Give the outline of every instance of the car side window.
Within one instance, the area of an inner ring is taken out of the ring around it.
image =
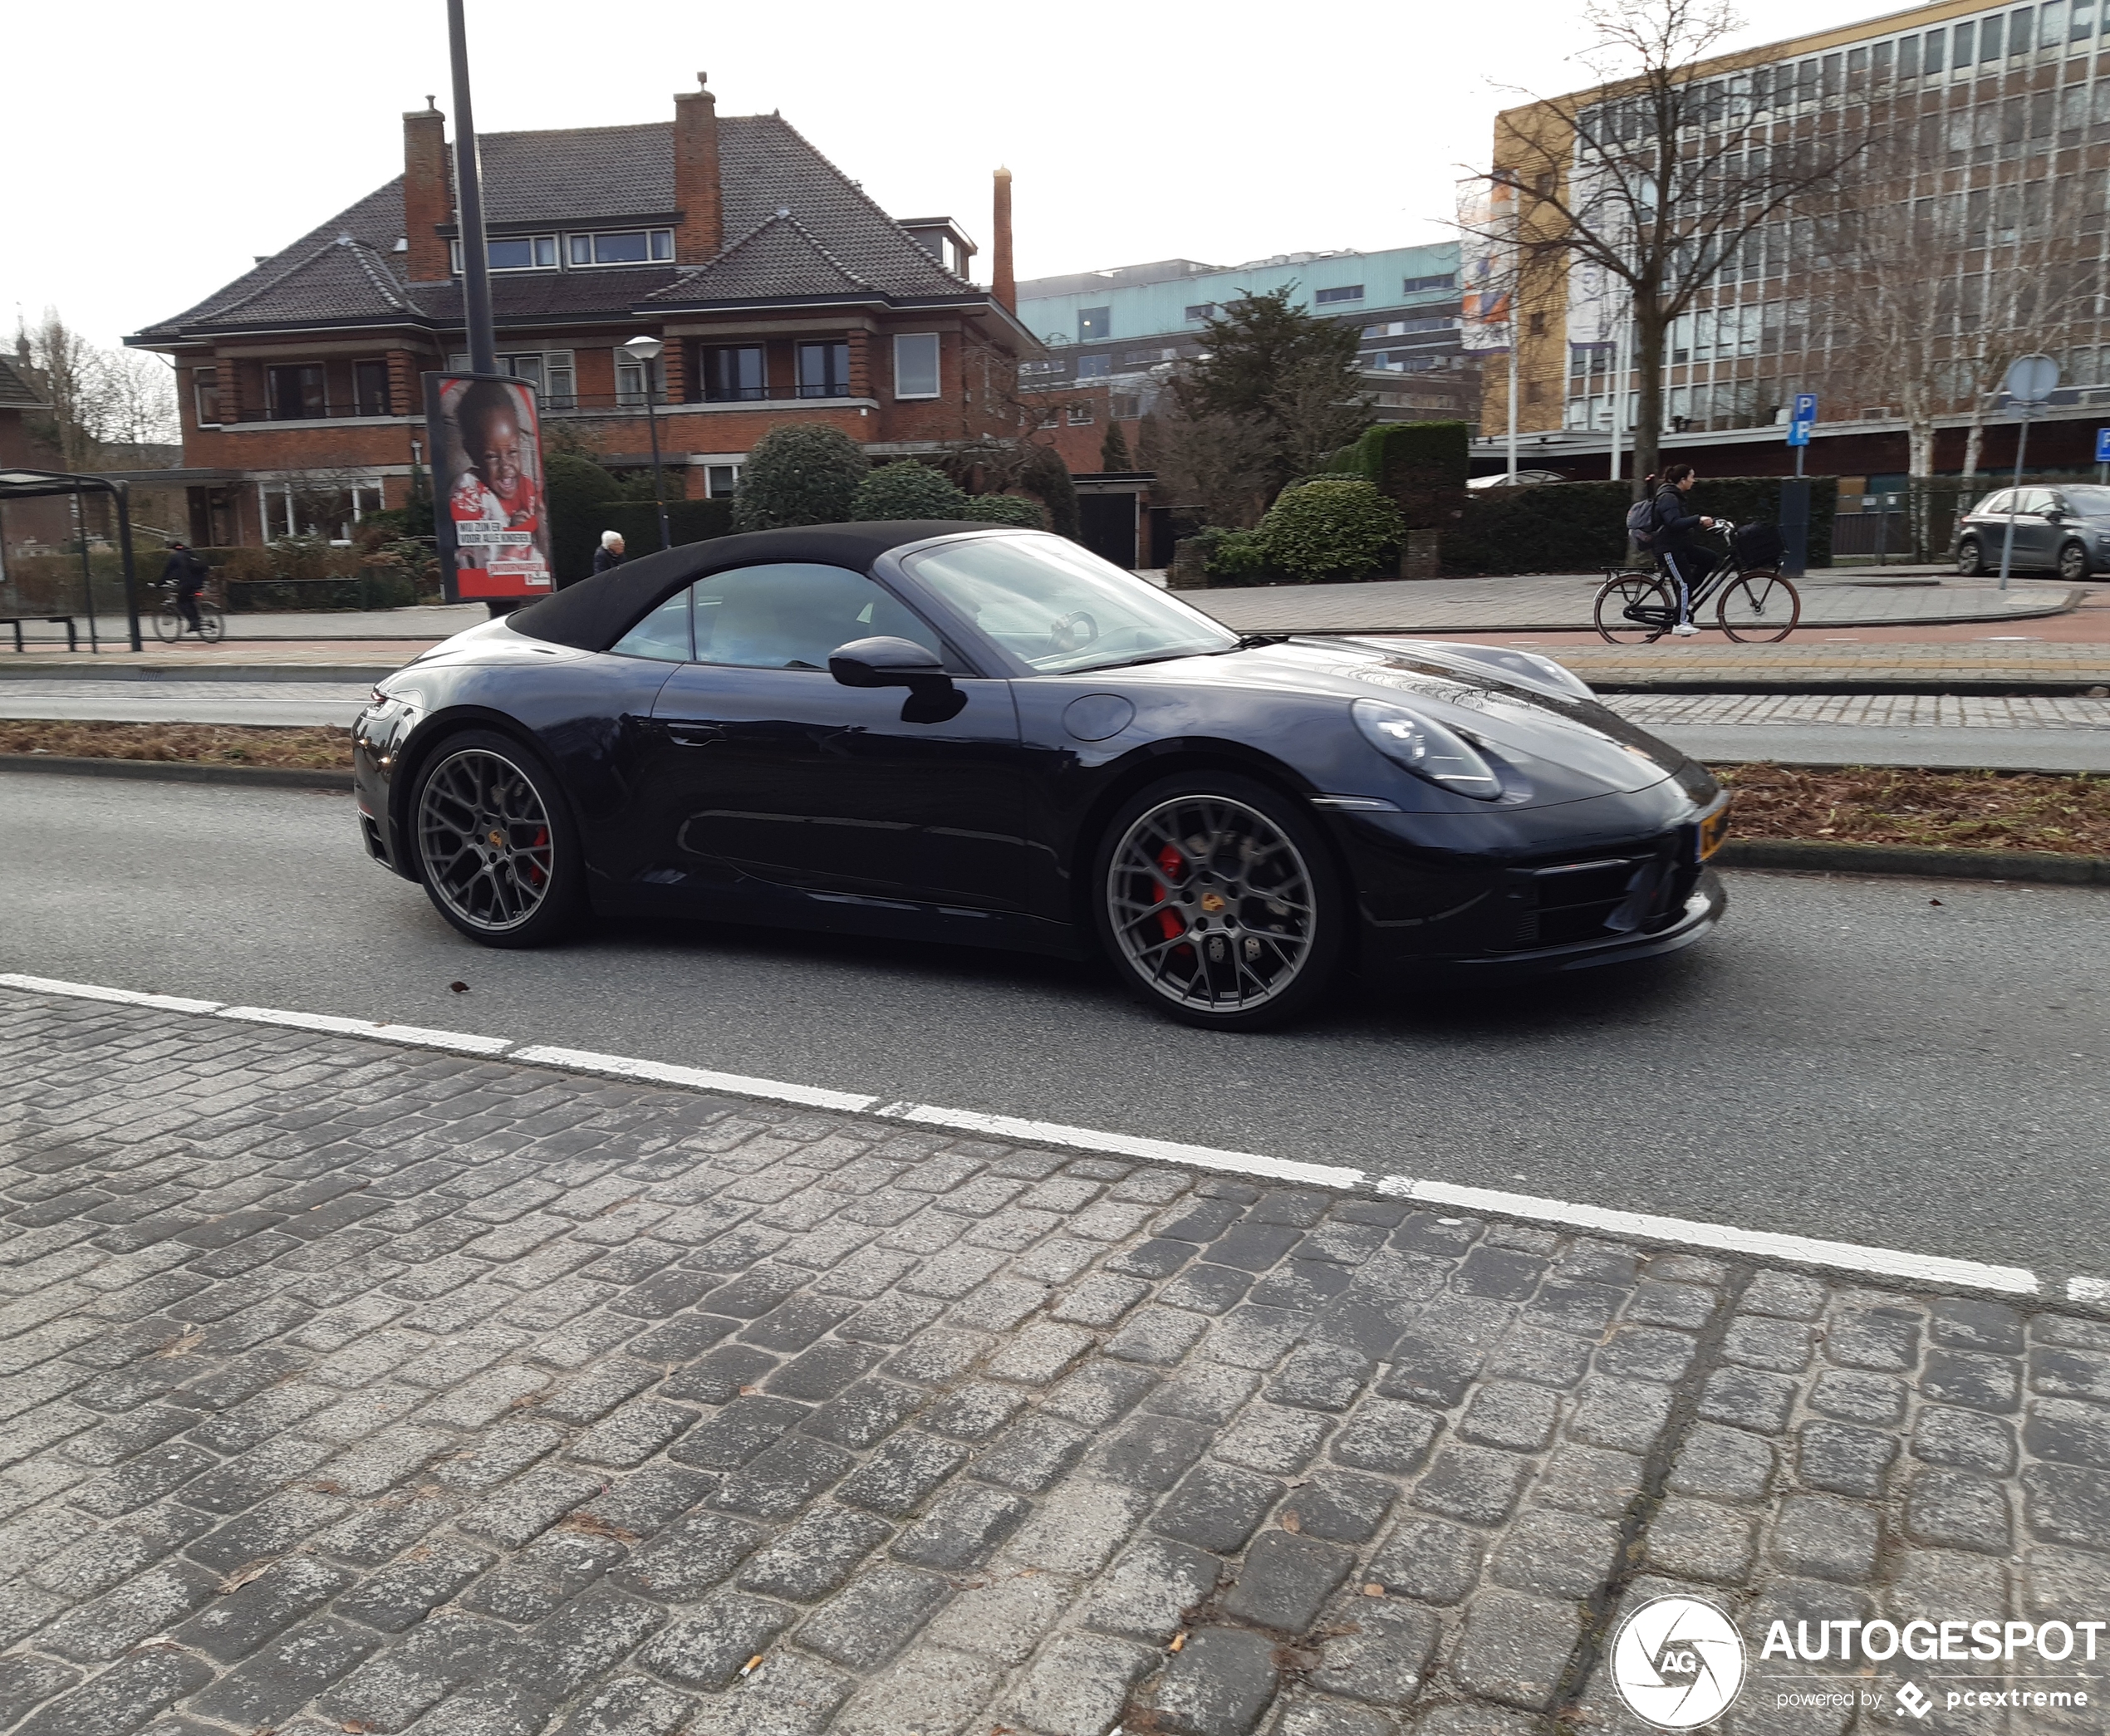
[[[650,612],[610,649],[616,654],[678,663],[692,661],[690,615],[691,588],[684,588]]]
[[[2009,511],[2010,491],[2002,489],[1987,498],[1975,511],[1981,515],[2003,514]]]
[[[2043,489],[2032,489],[2025,492],[2020,511],[2040,515],[2051,510],[2054,504],[2054,498],[2049,491]]]
[[[776,563],[734,569],[699,581],[690,588],[696,661],[706,664],[825,671],[830,654],[846,642],[882,635],[905,639],[931,650],[934,660],[940,660],[937,635],[874,581],[854,571],[820,564]]]

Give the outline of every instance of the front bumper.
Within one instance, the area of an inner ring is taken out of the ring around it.
[[[1476,975],[1533,975],[1577,970],[1641,959],[1681,949],[1705,938],[1719,922],[1728,907],[1725,887],[1713,870],[1703,868],[1672,924],[1652,932],[1636,932],[1528,952],[1457,957],[1430,961],[1464,969]]]

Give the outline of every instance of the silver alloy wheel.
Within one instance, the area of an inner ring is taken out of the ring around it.
[[[466,748],[446,757],[425,780],[420,799],[417,835],[429,883],[450,910],[469,927],[496,934],[517,929],[533,916],[548,895],[554,864],[554,846],[548,817],[532,783],[518,766],[486,748]]]
[[[1295,845],[1270,818],[1249,805],[1224,797],[1189,794],[1166,800],[1136,819],[1111,854],[1105,890],[1111,926],[1125,960],[1153,990],[1180,1006],[1222,1013],[1248,1011],[1273,1001],[1288,990],[1311,958],[1318,919],[1310,872]]]

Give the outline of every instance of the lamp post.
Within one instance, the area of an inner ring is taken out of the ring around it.
[[[656,428],[655,395],[655,365],[665,347],[663,341],[641,334],[626,341],[621,348],[641,365],[645,377],[645,389],[654,469],[655,498],[662,551],[671,547],[668,517],[665,503],[660,447]]]

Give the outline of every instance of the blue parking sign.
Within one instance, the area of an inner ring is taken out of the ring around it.
[[[1787,443],[1790,447],[1806,447],[1810,442],[1812,431],[1818,415],[1818,399],[1815,394],[1803,393],[1794,395]]]
[[[2095,448],[2095,461],[2098,463],[2110,463],[2110,428],[2103,428],[2097,429]]]

